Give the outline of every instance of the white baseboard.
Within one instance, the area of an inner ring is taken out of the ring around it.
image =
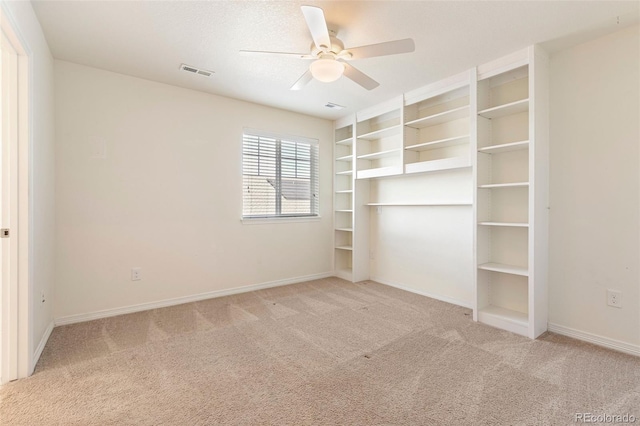
[[[45,331],[39,343],[34,352],[31,361],[30,359],[29,374],[30,376],[32,374],[43,351],[50,336],[53,330],[54,326],[54,321],[51,321]]]
[[[93,312],[60,317],[55,319],[56,326],[83,322],[120,315],[177,305],[214,298],[226,296],[292,284],[335,276],[332,272],[322,273],[280,280],[216,291],[209,292],[158,301]]]
[[[640,345],[636,345],[620,341],[591,333],[578,330],[556,324],[550,323],[548,325],[548,331],[554,333],[584,341],[600,346],[621,352],[636,356],[640,356]]]
[[[372,277],[371,276],[370,281],[373,281],[396,288],[406,291],[424,296],[441,301],[455,305],[461,306],[466,308],[473,309],[472,305],[466,302],[461,301],[456,299],[444,296],[434,294],[420,290],[418,290],[404,284],[401,284],[378,278]]]

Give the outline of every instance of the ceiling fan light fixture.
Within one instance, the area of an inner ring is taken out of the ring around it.
[[[345,69],[344,64],[334,59],[319,59],[310,64],[310,71],[314,78],[322,82],[331,82],[335,81],[343,75]]]

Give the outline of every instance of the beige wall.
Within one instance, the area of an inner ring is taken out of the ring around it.
[[[550,265],[549,320],[552,324],[636,345],[640,344],[640,162],[640,100],[639,29],[635,26],[554,54],[551,58],[550,116]],[[619,290],[623,292],[622,309],[606,306],[606,288]]]
[[[370,249],[373,258],[370,263],[370,271],[372,279],[463,306],[472,307],[474,297],[472,267],[473,262],[472,205],[465,206],[409,207],[402,206],[370,208]],[[472,202],[472,177],[470,168],[442,173],[433,173],[376,180],[371,182],[370,195],[374,201],[386,200],[443,201]]]
[[[332,172],[331,167],[332,123],[325,120],[131,77],[56,60],[56,193],[57,199],[56,318],[78,315],[258,284],[328,273],[332,270]],[[321,221],[242,225],[241,136],[243,127],[316,138],[320,141]],[[142,281],[130,281],[131,267],[142,267]],[[96,158],[96,149],[103,143],[106,147],[106,158]]]
[[[31,251],[30,267],[32,322],[30,349],[32,353],[37,349],[53,321],[54,265],[55,212],[54,133],[54,102],[53,59],[39,23],[29,2],[4,2],[18,34],[30,54],[30,62],[31,144],[30,219],[32,224],[30,237]],[[44,291],[46,302],[41,304],[40,296]]]

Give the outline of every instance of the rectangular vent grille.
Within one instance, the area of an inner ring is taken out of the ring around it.
[[[202,69],[192,66],[184,64],[181,64],[180,69],[186,72],[187,72],[199,75],[206,77],[211,77],[214,73],[215,72],[203,69]]]
[[[338,110],[344,109],[346,107],[330,102],[328,102],[325,106],[325,107]]]

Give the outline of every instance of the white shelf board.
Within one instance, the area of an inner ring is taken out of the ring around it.
[[[348,281],[352,281],[352,273],[353,273],[351,268],[341,268],[335,270],[334,273],[336,277],[344,279]]]
[[[462,202],[454,201],[448,202],[425,202],[421,203],[417,202],[402,202],[380,203],[367,203],[366,206],[470,206],[473,204],[470,202]]]
[[[340,145],[351,145],[353,142],[353,137],[349,137],[341,140],[336,141],[335,144]]]
[[[422,173],[456,169],[470,167],[471,163],[469,157],[452,157],[443,159],[412,163],[405,164],[405,173],[409,174],[414,173]]]
[[[478,188],[483,188],[487,189],[496,188],[512,188],[525,187],[529,187],[529,183],[527,182],[517,182],[513,183],[509,183],[491,184],[487,184],[479,185]]]
[[[336,212],[349,213],[353,213],[353,210],[349,209],[338,209],[334,211]]]
[[[529,147],[529,140],[524,140],[526,141],[521,141],[508,143],[489,146],[477,149],[480,152],[490,154],[506,152],[528,149]]]
[[[335,249],[344,250],[352,251],[353,249],[353,247],[351,246],[336,246]]]
[[[491,119],[515,114],[521,112],[528,111],[529,107],[529,101],[530,100],[526,99],[521,100],[509,103],[486,109],[478,112],[480,116]]]
[[[353,157],[353,155],[346,155],[348,156],[344,156],[336,158],[336,162],[337,161],[349,162],[352,161]]]
[[[353,228],[335,228],[336,231],[351,232],[353,232]]]
[[[388,150],[366,154],[361,155],[357,156],[357,159],[371,160],[376,159],[384,158],[392,156],[398,153],[402,150],[400,149],[394,149],[392,150]]]
[[[396,125],[366,133],[358,136],[357,139],[373,140],[391,136],[398,134],[400,135],[401,125]]]
[[[524,267],[498,263],[490,262],[478,265],[478,269],[509,274],[524,276],[528,276],[528,268]]]
[[[504,222],[492,222],[486,221],[488,222],[479,222],[478,225],[486,226],[490,226],[511,227],[525,227],[525,228],[529,226],[528,223],[524,223]]]
[[[354,193],[353,192],[353,190],[338,190],[336,191],[335,192],[335,193],[340,194]]]
[[[397,166],[391,166],[387,167],[384,167],[372,169],[360,170],[357,173],[357,179],[364,179],[389,176],[398,175],[402,174],[402,168]]]
[[[492,305],[490,305],[478,310],[478,321],[483,323],[489,325],[516,333],[521,335],[528,336],[528,315],[524,313],[501,307]]]
[[[336,172],[336,175],[352,175],[353,173],[353,171],[352,170],[348,170],[346,171]]]
[[[449,138],[431,141],[408,146],[405,147],[405,150],[418,151],[422,151],[447,147],[451,146],[464,144],[469,142],[469,135],[458,136]]]
[[[443,112],[425,117],[420,118],[406,122],[405,126],[418,129],[432,126],[446,122],[466,117],[469,115],[469,104],[461,107],[456,108]]]

